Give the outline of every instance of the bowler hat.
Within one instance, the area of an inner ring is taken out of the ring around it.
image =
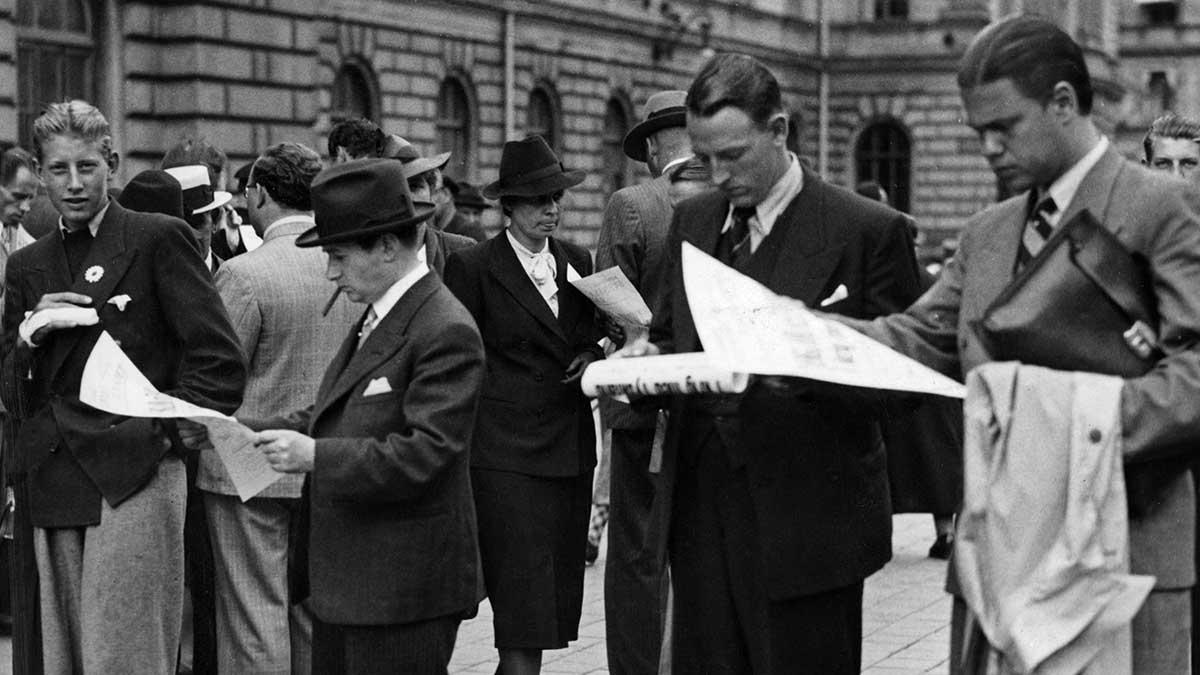
[[[503,196],[513,196],[532,197],[554,193],[579,184],[586,177],[582,170],[566,170],[541,135],[532,135],[522,140],[506,142],[503,148],[499,170],[499,179],[482,188],[483,195],[490,199],[497,199]]]
[[[451,156],[450,152],[441,153],[430,157],[423,157],[415,147],[405,139],[395,134],[390,134],[386,137],[382,157],[400,160],[404,166],[404,175],[406,179],[413,177],[434,169],[440,169],[445,166]]]
[[[183,204],[183,192],[180,182],[166,170],[144,170],[132,178],[123,189],[117,201],[125,208],[136,212],[164,214],[186,221]]]
[[[483,196],[479,188],[469,183],[463,182],[459,182],[459,191],[454,197],[454,202],[456,206],[462,207],[483,209],[494,208],[494,205],[487,201]]]
[[[403,230],[429,218],[434,212],[434,204],[413,201],[407,187],[402,165],[390,159],[372,158],[357,160],[334,166],[321,172],[313,179],[310,190],[316,226],[301,234],[296,242],[296,246],[307,247],[349,242],[366,236]]]
[[[191,215],[203,213],[217,208],[229,202],[233,198],[230,192],[218,190],[214,191],[210,181],[210,175],[207,167],[203,165],[188,165],[168,168],[164,170],[178,180],[183,190],[183,205],[185,213]]]
[[[640,162],[646,162],[646,138],[664,128],[686,126],[686,102],[687,92],[679,90],[668,90],[653,94],[647,99],[643,112],[643,120],[628,132],[623,142],[623,151],[630,158]]]

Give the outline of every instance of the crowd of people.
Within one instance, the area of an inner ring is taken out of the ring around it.
[[[1145,169],[1119,156],[1092,120],[1092,85],[1082,49],[1066,33],[1044,19],[1016,15],[987,26],[968,46],[957,73],[967,121],[1009,197],[966,222],[957,252],[935,279],[916,263],[913,219],[889,207],[877,184],[851,191],[826,182],[797,156],[777,77],[750,55],[717,54],[685,89],[653,93],[622,147],[653,179],[614,192],[606,207],[595,256],[557,234],[582,171],[565,166],[539,135],[505,143],[495,179],[480,188],[445,176],[449,153],[430,155],[363,118],[336,123],[325,156],[299,142],[279,142],[236,171],[216,144],[189,138],[120,188],[111,185],[120,161],[102,111],[79,99],[50,104],[33,123],[31,150],[9,147],[0,154],[0,268],[3,272],[3,467],[15,537],[12,575],[21,673],[446,673],[460,627],[485,597],[491,602],[499,674],[538,674],[544,653],[578,640],[586,566],[599,542],[588,538],[590,504],[604,500],[609,531],[604,581],[606,644],[610,673],[859,673],[864,580],[890,560],[892,513],[912,510],[935,515],[934,558],[949,557],[963,488],[963,408],[955,401],[779,376],[755,376],[745,392],[599,401],[610,475],[604,498],[592,496],[597,440],[593,407],[578,383],[595,360],[702,351],[682,281],[681,250],[685,241],[766,286],[954,378],[994,360],[972,324],[1067,220],[1086,208],[1149,267],[1162,357],[1146,375],[1121,381],[1116,419],[1130,492],[1128,567],[1155,584],[1131,623],[1126,652],[1099,645],[1086,656],[1104,671],[1159,675],[1193,672],[1197,507],[1190,470],[1200,429],[1200,139],[1200,124],[1172,115],[1156,121],[1145,139]],[[123,416],[98,410],[79,400],[85,363],[101,335],[109,334],[158,391],[237,418],[279,480],[243,500],[206,427],[196,421]],[[993,633],[951,563],[951,673],[1022,672],[1029,666]],[[621,269],[654,312],[650,327],[627,325],[603,315],[571,282],[612,266]],[[488,238],[479,213],[497,207],[505,227]]]

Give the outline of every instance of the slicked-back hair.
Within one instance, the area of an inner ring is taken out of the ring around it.
[[[159,168],[164,170],[183,166],[202,165],[208,169],[210,185],[215,189],[220,189],[219,178],[225,169],[228,161],[225,153],[220,149],[203,138],[185,138],[167,151],[161,161]]]
[[[37,162],[30,153],[20,147],[14,146],[4,151],[0,156],[0,185],[8,185],[15,179],[19,169],[24,168],[36,175],[37,171]]]
[[[1144,155],[1147,161],[1153,160],[1153,142],[1154,138],[1179,139],[1188,140],[1200,144],[1200,123],[1192,119],[1178,115],[1173,112],[1167,112],[1154,120],[1143,140]]]
[[[34,154],[39,160],[43,160],[43,147],[53,136],[74,136],[91,143],[98,143],[106,161],[112,157],[112,139],[109,125],[105,117],[96,107],[85,101],[75,99],[49,104],[33,123],[33,138]]]
[[[337,158],[339,147],[345,148],[350,156],[356,158],[381,156],[386,138],[381,128],[374,122],[362,117],[338,121],[330,130],[327,141],[328,154],[330,158]]]
[[[316,151],[301,144],[293,142],[284,142],[269,147],[255,162],[251,171],[251,180],[269,193],[273,199],[288,208],[303,211],[312,210],[310,187],[314,178],[322,169],[321,159]]]
[[[772,73],[758,60],[746,55],[733,53],[722,53],[715,56],[705,64],[688,90],[686,103],[688,111],[699,117],[710,117],[726,107],[732,106],[741,110],[753,121],[760,126],[766,125],[772,117],[783,111],[782,98],[778,82]]]
[[[959,88],[965,90],[1009,78],[1021,95],[1045,105],[1051,101],[1056,83],[1065,81],[1075,89],[1080,114],[1090,115],[1093,102],[1093,88],[1082,49],[1067,33],[1046,19],[1029,15],[1013,15],[989,25],[972,40],[960,62],[957,77]]]

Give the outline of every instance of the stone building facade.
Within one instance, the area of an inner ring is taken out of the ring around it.
[[[326,131],[338,117],[363,114],[428,151],[453,150],[449,175],[478,184],[494,180],[503,141],[535,132],[548,136],[567,167],[586,169],[589,178],[570,197],[564,236],[594,246],[604,201],[615,188],[646,177],[645,169],[623,159],[619,144],[650,92],[684,87],[712,51],[743,51],[761,58],[781,79],[789,107],[798,118],[801,156],[835,183],[850,186],[865,178],[880,178],[899,206],[916,217],[928,248],[956,232],[966,217],[997,197],[993,178],[978,153],[977,137],[964,125],[953,71],[966,42],[993,17],[1017,10],[1050,14],[1086,45],[1101,90],[1100,119],[1122,149],[1135,153],[1141,130],[1164,108],[1200,113],[1200,69],[1187,67],[1200,57],[1200,0],[539,0],[0,0],[0,138],[28,142],[28,123],[45,102],[71,96],[92,99],[109,115],[124,160],[121,179],[153,165],[180,138],[202,136],[225,148],[237,166],[274,142],[294,139],[324,151]],[[489,225],[499,226],[499,214],[492,210]]]

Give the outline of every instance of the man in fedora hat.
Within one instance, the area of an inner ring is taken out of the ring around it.
[[[447,185],[450,187],[457,213],[461,215],[466,223],[464,233],[478,241],[482,241],[487,238],[482,223],[482,211],[494,208],[492,204],[484,198],[479,188],[472,184],[464,181],[457,181],[453,183],[447,181]]]
[[[410,142],[395,134],[387,136],[382,156],[398,159],[405,164],[408,169],[410,191],[415,191],[417,177],[428,185],[429,195],[436,207],[434,215],[429,224],[433,229],[479,241],[487,238],[480,228],[472,228],[469,222],[462,216],[458,214],[449,185],[450,179],[444,175],[443,171],[451,156],[450,152],[439,153],[431,156],[422,156]]]
[[[431,221],[437,216],[437,186],[441,185],[440,173],[437,168],[448,160],[450,153],[443,153],[430,158],[422,157],[411,144],[398,135],[392,134],[387,137],[383,157],[400,160],[408,188],[413,200],[435,204],[435,214]],[[432,222],[423,222],[419,225],[418,239],[420,243],[417,259],[426,264],[440,276],[443,272],[446,260],[452,252],[474,246],[476,241],[468,237],[444,231],[434,226]]]
[[[654,502],[656,474],[650,472],[652,448],[659,415],[656,411],[634,411],[628,404],[605,398],[600,400],[601,424],[610,431],[609,535],[605,573],[605,616],[609,669],[614,674],[655,672],[660,654],[665,589],[663,567],[656,553],[659,547],[651,541],[651,508]],[[622,150],[633,160],[647,163],[654,180],[615,191],[605,208],[597,249],[597,269],[618,266],[652,308],[663,291],[664,253],[673,208],[669,194],[670,170],[692,155],[686,128],[686,91],[674,90],[653,93],[646,101],[643,118],[625,137]],[[612,325],[609,337],[618,348],[624,342],[623,328]]]
[[[207,267],[214,273],[223,261],[212,254],[211,243],[214,227],[214,217],[221,215],[218,209],[231,201],[232,196],[228,191],[214,189],[208,169],[203,165],[188,165],[164,169],[179,182],[183,192],[184,219],[192,228],[200,245],[201,253]]]
[[[475,515],[468,472],[468,452],[484,370],[482,339],[470,314],[417,257],[419,225],[432,215],[434,205],[411,200],[400,163],[385,159],[368,159],[327,168],[314,179],[310,192],[317,225],[299,236],[296,246],[321,246],[328,257],[326,275],[351,300],[368,306],[363,318],[355,323],[327,370],[312,406],[283,417],[244,423],[261,431],[256,441],[276,471],[307,475],[307,577],[313,614],[313,673],[445,673],[461,618],[472,613],[482,598]]]

